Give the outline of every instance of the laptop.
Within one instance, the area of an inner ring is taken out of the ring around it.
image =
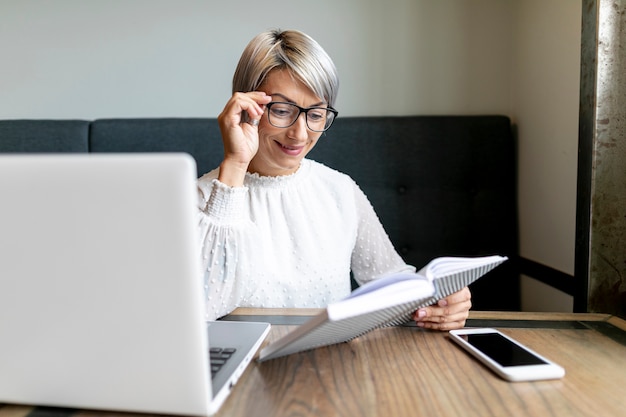
[[[72,408],[187,415],[211,415],[217,410],[262,343],[269,330],[267,323],[205,322],[204,286],[200,265],[196,219],[197,192],[195,187],[196,171],[194,160],[187,154],[153,153],[149,154],[61,154],[0,156],[0,402]],[[218,356],[211,366],[210,351]]]

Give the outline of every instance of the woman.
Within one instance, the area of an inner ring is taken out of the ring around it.
[[[360,285],[387,273],[415,271],[413,266],[406,265],[394,249],[367,198],[351,178],[305,157],[332,123],[337,113],[334,109],[339,84],[334,64],[324,50],[312,39],[299,31],[276,31],[260,33],[248,44],[241,57],[233,79],[233,94],[218,119],[224,145],[224,159],[218,168],[201,177],[198,182],[200,201],[199,223],[202,239],[207,299],[207,319],[214,319],[228,313],[238,306],[261,307],[323,307],[348,295],[350,291],[350,271]],[[420,327],[444,330],[463,327],[471,305],[469,289],[465,288],[432,306],[418,310],[413,317]]]

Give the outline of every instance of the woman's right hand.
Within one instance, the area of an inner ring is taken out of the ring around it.
[[[264,113],[265,105],[271,101],[271,97],[262,92],[258,92],[236,93],[230,98],[222,112],[217,118],[221,133],[224,147],[224,159],[220,167],[220,174],[218,179],[223,183],[230,186],[241,186],[250,162],[258,150],[259,142],[258,127],[244,121],[242,116],[245,111],[248,121],[260,119]]]

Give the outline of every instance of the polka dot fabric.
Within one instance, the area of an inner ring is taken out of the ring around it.
[[[256,174],[247,174],[243,187],[228,187],[218,181],[218,168],[198,179],[199,201],[198,224],[200,234],[206,298],[206,320],[212,320],[227,314],[238,307],[276,307],[321,308],[350,294],[350,271],[358,283],[364,283],[385,274],[403,271],[415,271],[414,267],[405,264],[393,247],[371,205],[362,191],[350,177],[314,161],[304,159],[297,173],[280,177],[262,177]]]

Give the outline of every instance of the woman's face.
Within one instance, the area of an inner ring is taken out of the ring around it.
[[[314,132],[307,128],[305,114],[301,113],[295,123],[289,127],[285,128],[274,127],[268,122],[267,109],[259,123],[259,149],[249,165],[248,171],[264,176],[278,176],[294,174],[299,167],[301,161],[315,145],[322,132]],[[292,103],[304,108],[315,106],[326,106],[324,100],[317,97],[314,93],[287,70],[273,70],[268,75],[259,89],[272,97],[272,101],[287,102]]]

